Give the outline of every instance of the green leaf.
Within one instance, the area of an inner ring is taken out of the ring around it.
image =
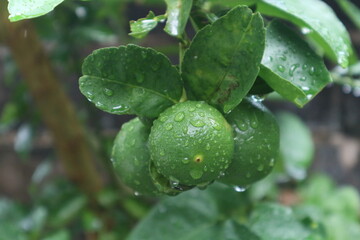
[[[167,57],[149,48],[144,48],[134,45],[106,48],[96,50],[86,58],[83,64],[83,76],[79,79],[80,90],[95,106],[104,111],[115,114],[136,114],[142,116],[151,118],[156,117],[164,110],[170,106],[178,102],[182,94],[182,82],[179,74],[176,68],[172,66]]]
[[[128,34],[136,38],[142,38],[146,36],[149,32],[157,26],[158,22],[165,20],[165,16],[164,15],[156,16],[154,14],[151,10],[145,18],[141,18],[136,21],[130,21],[130,26],[131,32],[132,33]]]
[[[223,206],[226,202],[233,206],[232,212],[236,211],[236,206],[241,205],[238,198],[234,197],[240,195],[232,189],[221,184],[216,184],[211,186],[205,191],[195,189],[181,194],[175,197],[167,197],[154,207],[151,211],[136,227],[130,234],[127,240],[136,240],[140,239],[155,240],[161,239],[184,240],[217,240],[221,239],[236,240],[259,240],[257,236],[244,226],[238,224],[231,220],[220,221],[220,214],[223,214]],[[228,199],[223,199],[226,195]]]
[[[171,35],[176,37],[180,37],[183,33],[187,23],[190,13],[190,11],[192,7],[192,0],[165,0],[165,1],[167,5],[167,12],[166,10],[167,18],[167,22],[165,28],[164,28],[167,33]]]
[[[260,76],[276,91],[285,98],[291,101],[301,108],[308,102],[326,86],[331,80],[330,75],[322,59],[315,54],[305,41],[304,41],[290,29],[278,21],[274,21],[267,27],[266,36],[266,44],[260,72]]]
[[[258,74],[260,62],[263,54],[265,38],[265,33],[262,18],[259,13],[252,14],[249,8],[243,6],[235,8],[222,17],[215,21],[212,25],[208,25],[198,32],[185,54],[182,66],[182,75],[185,83],[185,87],[196,100],[204,100],[213,105],[220,107],[225,113],[230,111],[239,104],[244,96],[248,93]]]
[[[304,32],[309,34],[307,35],[312,38],[321,46],[329,57],[345,68],[348,66],[348,59],[352,51],[349,34],[348,33],[343,25],[336,16],[332,9],[322,1],[318,0],[296,0],[290,1],[280,0],[262,0],[258,2],[258,10],[262,13],[266,15],[282,18],[287,20],[303,28]]]
[[[25,19],[34,18],[46,14],[51,11],[58,5],[64,1],[65,0],[12,0],[8,0],[9,4],[8,5],[8,9],[10,14],[9,18],[12,22],[21,20]]]
[[[246,227],[237,223],[232,220],[227,220],[224,222],[220,222],[209,225],[202,228],[196,229],[198,230],[192,232],[192,234],[187,235],[180,240],[218,240],[222,239],[231,240],[259,240],[261,239],[257,236]]]
[[[300,180],[304,179],[306,175],[306,170],[311,164],[313,159],[314,153],[314,144],[312,140],[311,134],[309,130],[305,124],[296,116],[292,114],[283,112],[276,115],[279,124],[280,130],[280,156],[283,161],[286,168],[288,174],[294,178]]]
[[[360,29],[360,10],[356,5],[351,2],[347,0],[336,0],[339,5],[341,8],[347,15],[352,21],[357,28]]]
[[[250,229],[254,232],[259,235],[262,240],[293,240],[306,239],[311,233],[308,229],[301,224],[296,218],[291,208],[283,206],[273,203],[265,203],[259,205],[255,208],[251,214],[249,222]]]

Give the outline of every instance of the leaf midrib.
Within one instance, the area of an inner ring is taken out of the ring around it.
[[[220,88],[223,82],[229,71],[230,66],[232,66],[232,64],[229,64],[226,69],[223,76],[218,84],[216,88],[210,95],[207,99],[207,103],[208,102],[212,99],[215,94]],[[240,40],[239,40],[234,52],[237,52],[240,47],[242,42],[245,37],[245,36],[248,31],[250,26],[251,26],[251,22],[253,21],[254,16],[255,15],[251,14],[251,18],[243,34],[243,35]],[[236,54],[233,54],[230,62],[233,62],[233,60]]]
[[[166,99],[174,103],[174,104],[178,103],[178,101],[171,98],[165,95],[155,91],[151,89],[140,86],[135,85],[119,81],[113,80],[107,78],[90,75],[85,75],[82,77],[89,77],[101,80],[101,81],[105,81],[104,80],[110,83],[119,84],[127,86],[133,88],[141,88],[155,95],[157,95]]]

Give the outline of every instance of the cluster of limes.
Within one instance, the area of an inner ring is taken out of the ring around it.
[[[275,118],[258,100],[244,99],[241,104],[228,114],[224,115],[215,108],[203,102],[195,101],[188,101],[176,104],[164,111],[153,123],[151,127],[147,127],[137,118],[125,123],[116,138],[114,143],[112,160],[117,174],[123,182],[139,194],[150,195],[156,195],[163,194],[174,195],[194,187],[204,187],[216,180],[230,185],[243,187],[267,176],[273,167],[277,157],[279,148],[279,130]]]

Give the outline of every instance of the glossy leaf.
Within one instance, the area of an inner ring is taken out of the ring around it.
[[[316,55],[304,40],[303,40],[289,28],[277,21],[273,21],[267,28],[266,35],[266,45],[261,67],[260,76],[265,80],[267,84],[285,98],[291,101],[300,107],[304,106],[308,102],[326,86],[331,80],[330,75],[322,59]]]
[[[296,116],[292,114],[283,112],[277,115],[277,119],[280,127],[280,154],[285,166],[288,173],[291,176],[296,179],[302,180],[306,175],[307,168],[309,167],[312,162],[314,154],[314,146],[310,131],[304,123]]]
[[[159,21],[161,21],[165,20],[165,16],[164,15],[156,16],[155,15],[151,10],[148,15],[144,18],[139,19],[135,21],[130,21],[130,26],[131,32],[132,33],[128,34],[136,38],[142,38],[144,37],[152,30],[157,26]]]
[[[219,184],[213,184],[208,190],[204,191],[196,189],[183,193],[175,197],[168,197],[156,205],[151,211],[136,227],[130,234],[127,240],[136,240],[140,239],[155,240],[161,239],[184,240],[217,240],[221,239],[236,240],[255,240],[259,239],[255,234],[245,227],[231,220],[221,221],[220,217],[224,213],[222,208],[227,201],[233,206],[230,212],[234,212],[236,207],[241,204],[233,201],[239,193],[237,193],[232,189]]]
[[[253,14],[249,8],[243,6],[235,8],[222,17],[215,21],[212,25],[208,25],[198,32],[185,54],[182,66],[182,75],[185,83],[185,87],[196,100],[203,100],[222,109],[225,113],[230,111],[239,104],[244,96],[248,93],[258,74],[260,62],[263,54],[265,33],[263,26],[263,21],[259,13]]]
[[[7,0],[9,1],[8,8],[10,15],[9,17],[10,21],[16,21],[37,17],[46,14],[51,11],[58,5],[64,1],[65,0],[32,0],[34,1],[26,0]]]
[[[182,94],[182,82],[178,72],[164,55],[159,53],[152,49],[131,45],[126,46],[105,48],[94,51],[91,55],[86,58],[83,65],[83,76],[79,79],[81,92],[93,103],[100,109],[107,112],[115,114],[135,114],[151,118],[156,117],[164,110],[170,106],[178,102]]]
[[[336,16],[332,9],[322,1],[318,0],[295,0],[291,1],[279,0],[262,0],[258,2],[258,10],[264,14],[285,19],[303,28],[303,32],[316,41],[324,50],[329,57],[336,61],[344,68],[348,66],[348,59],[352,52],[349,35],[340,20]]]
[[[249,222],[250,229],[254,232],[259,235],[262,240],[290,240],[309,239],[307,238],[312,233],[298,221],[290,208],[276,204],[268,203],[264,203],[256,207],[251,214]]]
[[[173,36],[180,37],[184,31],[185,28],[190,14],[190,12],[192,5],[193,0],[165,0],[165,1],[167,5],[167,10],[166,12],[167,16],[167,20],[165,28],[165,31],[169,34]]]

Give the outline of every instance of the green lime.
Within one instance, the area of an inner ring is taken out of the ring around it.
[[[235,132],[235,144],[234,157],[229,167],[225,172],[225,175],[218,181],[229,184],[244,187],[257,181],[263,178],[269,174],[273,168],[279,153],[279,140],[280,142],[279,128],[275,118],[269,110],[259,101],[255,99],[244,99],[241,104],[234,109],[231,113],[225,116],[229,123],[233,128]]]
[[[234,142],[232,129],[223,116],[219,111],[204,102],[186,101],[173,106],[161,113],[158,119],[154,121],[149,138],[149,150],[156,169],[159,173],[167,178],[174,184],[187,185],[187,186],[202,185],[211,182],[220,176],[230,164],[234,150]]]
[[[136,118],[124,124],[118,134],[113,145],[112,158],[113,165],[116,173],[123,182],[137,193],[145,195],[157,195],[160,193],[154,184],[150,175],[150,155],[147,146],[147,142],[150,130],[149,128],[145,127],[139,119]]]

